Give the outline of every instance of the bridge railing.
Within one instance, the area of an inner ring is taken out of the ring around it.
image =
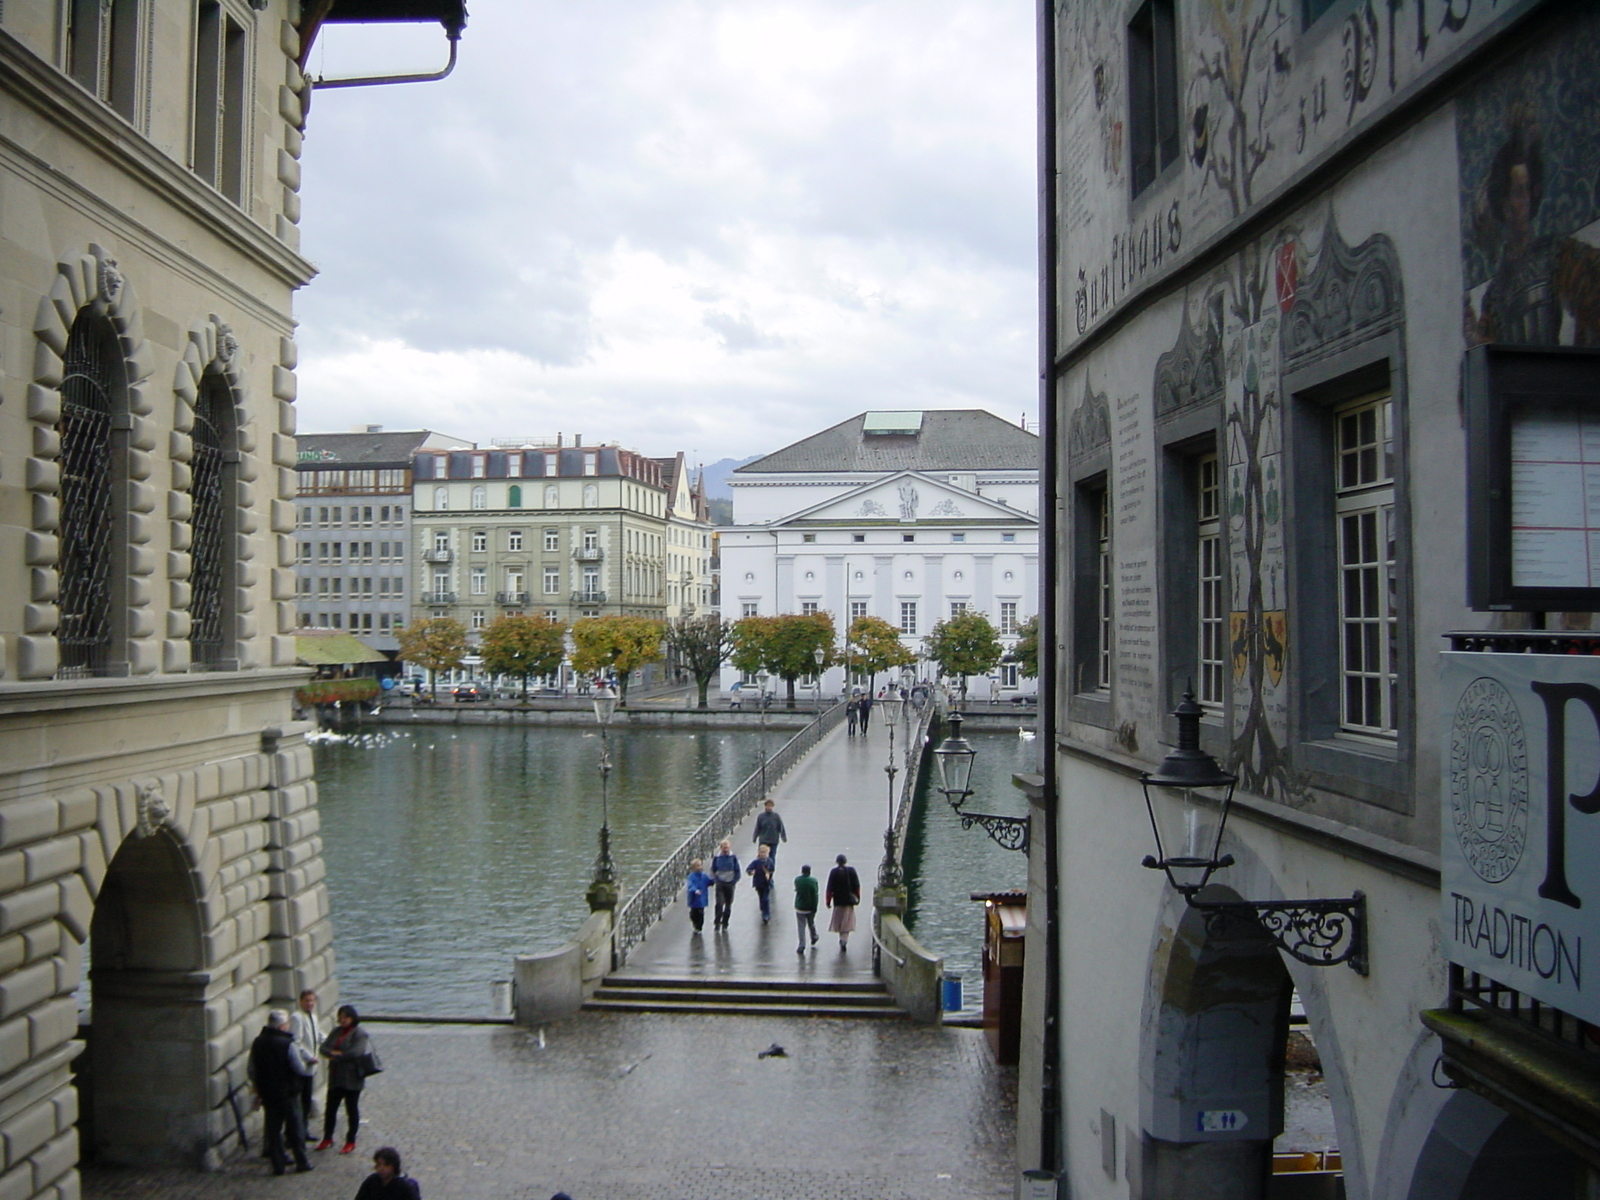
[[[682,889],[691,860],[711,857],[718,843],[732,834],[777,781],[843,719],[846,705],[841,702],[824,712],[797,733],[737,787],[731,795],[660,866],[615,913],[612,955],[614,969],[623,965],[633,947],[643,940],[650,926],[656,922]]]

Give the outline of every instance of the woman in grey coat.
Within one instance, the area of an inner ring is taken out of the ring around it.
[[[367,1057],[371,1052],[370,1037],[360,1026],[360,1018],[353,1006],[343,1005],[337,1011],[338,1026],[323,1042],[320,1053],[329,1060],[329,1087],[324,1108],[324,1137],[315,1149],[324,1150],[332,1146],[339,1104],[343,1103],[347,1110],[347,1138],[339,1153],[348,1155],[355,1150],[357,1134],[360,1122],[359,1103],[364,1083]]]

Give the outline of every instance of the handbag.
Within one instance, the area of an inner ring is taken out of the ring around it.
[[[384,1068],[378,1054],[375,1049],[370,1051],[360,1059],[358,1065],[363,1078],[382,1073]]]

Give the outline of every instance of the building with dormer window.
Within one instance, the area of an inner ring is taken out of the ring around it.
[[[980,409],[864,413],[739,468],[729,481],[734,494],[734,526],[720,530],[723,615],[729,618],[829,612],[841,643],[852,621],[870,614],[899,629],[904,646],[920,656],[923,640],[937,623],[967,609],[984,612],[1010,648],[1020,625],[1037,611],[1038,440],[1035,435]],[[1036,685],[1008,661],[990,679],[971,681],[968,694],[975,699],[1032,694]],[[847,689],[842,666],[824,672],[823,691]],[[742,677],[732,666],[724,668],[723,686],[728,689]]]

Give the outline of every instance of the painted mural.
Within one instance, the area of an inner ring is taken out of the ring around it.
[[[1130,194],[1127,135],[1129,104],[1124,23],[1130,13],[1126,0],[1079,0],[1058,8],[1062,118],[1059,129],[1060,207],[1065,306],[1060,336],[1067,350],[1140,287],[1198,251],[1211,237],[1440,67],[1489,24],[1529,7],[1532,0],[1367,0],[1335,8],[1306,25],[1299,0],[1206,0],[1178,5],[1182,150],[1139,197]],[[1274,283],[1252,268],[1250,285]],[[1504,112],[1491,136],[1505,139]],[[1572,46],[1566,56],[1576,65],[1584,53]]]
[[[1469,346],[1485,342],[1544,345],[1600,346],[1600,180],[1593,171],[1600,155],[1600,15],[1591,12],[1557,39],[1524,56],[1462,95],[1456,109],[1461,185],[1465,340]]]

